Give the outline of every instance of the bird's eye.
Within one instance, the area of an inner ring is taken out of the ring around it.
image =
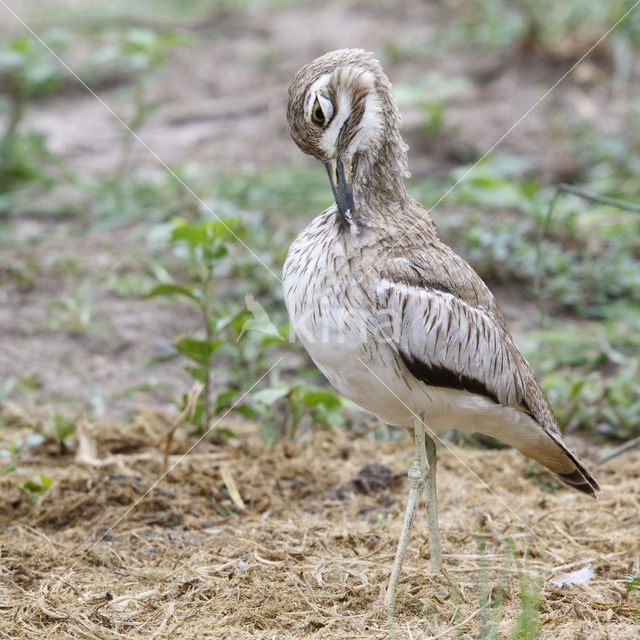
[[[323,111],[318,97],[316,96],[314,103],[311,110],[311,119],[313,123],[319,126],[324,126],[326,120],[325,115]]]
[[[312,124],[321,128],[327,127],[331,121],[334,113],[334,107],[326,89],[320,89],[310,93],[307,97],[306,107],[307,116]],[[311,107],[309,110],[309,103]]]

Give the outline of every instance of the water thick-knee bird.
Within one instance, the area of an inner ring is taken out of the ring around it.
[[[553,472],[566,484],[595,497],[600,489],[596,480],[576,454],[565,444],[551,409],[528,364],[516,346],[492,293],[472,268],[439,238],[429,212],[409,195],[402,180],[407,174],[407,147],[400,134],[400,114],[388,80],[375,56],[362,50],[345,49],[327,53],[300,69],[289,87],[287,116],[292,138],[302,151],[325,163],[336,203],[318,216],[291,244],[283,271],[284,299],[297,335],[321,371],[341,394],[345,395],[390,424],[414,429],[415,459],[409,473],[410,489],[404,522],[385,602],[389,616],[393,616],[396,586],[418,500],[426,487],[432,567],[437,572],[441,567],[435,484],[436,454],[434,441],[425,433],[425,425],[435,432],[451,428],[490,435],[512,446]]]

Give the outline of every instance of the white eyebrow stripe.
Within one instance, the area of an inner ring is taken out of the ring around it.
[[[347,154],[351,157],[356,151],[365,149],[377,144],[381,135],[382,131],[381,123],[382,119],[382,107],[376,93],[369,93],[366,98],[364,112],[361,120],[358,126],[358,130],[351,143]]]
[[[343,92],[339,92],[336,108],[333,119],[321,137],[319,144],[322,150],[329,159],[336,155],[337,139],[341,129],[351,113],[351,105],[348,96]]]

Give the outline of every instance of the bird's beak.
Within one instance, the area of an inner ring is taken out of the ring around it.
[[[351,169],[349,160],[344,161],[341,154],[337,153],[335,157],[325,163],[334,196],[339,212],[344,219],[348,220],[354,216],[354,203],[351,176]]]

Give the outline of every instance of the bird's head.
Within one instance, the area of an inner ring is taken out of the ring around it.
[[[395,159],[401,164],[402,173],[406,172],[406,148],[399,135],[399,113],[391,91],[391,86],[379,63],[372,54],[358,49],[342,49],[325,54],[300,69],[289,87],[287,117],[292,137],[301,150],[323,162],[327,169],[337,206],[342,217],[350,221],[354,214],[354,202],[353,187],[364,164],[370,171],[373,161],[391,149],[390,140],[400,140],[400,158]]]

